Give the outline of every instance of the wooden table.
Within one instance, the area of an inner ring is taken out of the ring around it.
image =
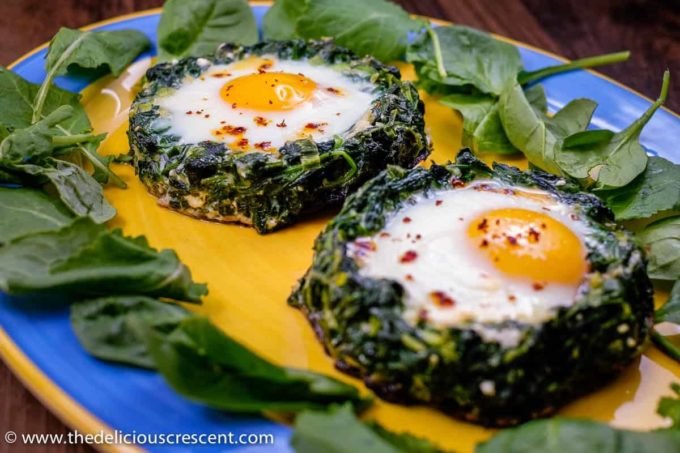
[[[663,70],[667,67],[671,69],[673,77],[667,107],[680,111],[680,6],[676,0],[564,0],[549,3],[541,0],[397,0],[410,12],[454,21],[510,37],[573,59],[591,55],[627,49],[634,53],[628,62],[600,69],[604,73],[652,98],[658,95]],[[123,14],[160,6],[163,0],[0,0],[0,63],[6,65],[33,48],[50,39],[60,26],[77,27]],[[11,430],[21,433],[68,433],[68,428],[52,415],[29,393],[4,365],[0,363],[0,432]],[[59,452],[64,451],[92,451],[89,447],[35,446],[31,451]],[[9,451],[8,445],[0,444],[0,452]]]

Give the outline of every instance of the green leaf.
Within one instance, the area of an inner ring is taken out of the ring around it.
[[[49,196],[39,190],[24,188],[14,188],[0,187],[0,210],[2,214],[0,218],[0,245],[1,245],[21,236],[60,229],[73,221],[73,216],[63,204],[57,199]]]
[[[410,437],[415,442],[409,442],[406,437],[399,437],[409,435],[392,435],[381,429],[382,436],[370,426],[356,418],[350,405],[333,406],[326,412],[306,411],[301,413],[296,419],[291,444],[297,453],[314,453],[318,452],[339,453],[369,452],[374,453],[425,452],[434,452],[439,451],[425,441]]]
[[[598,189],[610,189],[622,187],[628,184],[644,171],[647,165],[648,158],[646,152],[639,142],[641,132],[658,108],[662,105],[666,98],[669,84],[669,72],[665,71],[661,92],[658,99],[643,115],[624,130],[613,135],[609,141],[598,142],[589,147],[583,145],[577,149],[562,149],[557,156],[557,163],[564,172],[577,179],[592,181]]]
[[[33,164],[25,164],[13,165],[11,169],[28,174],[33,178],[32,185],[40,186],[48,181],[56,190],[62,202],[74,213],[79,216],[88,217],[98,223],[106,222],[115,216],[116,211],[104,197],[101,185],[81,167],[73,163],[48,157],[42,160],[39,165]]]
[[[628,60],[630,56],[630,51],[623,51],[614,53],[595,56],[576,60],[566,63],[550,66],[533,71],[521,71],[518,75],[518,82],[523,85],[531,83],[559,73],[563,73],[574,70],[588,68],[621,62]]]
[[[119,230],[108,230],[105,226],[96,224],[87,218],[81,218],[58,230],[39,233],[14,239],[0,249],[0,289],[10,294],[55,293],[70,295],[99,296],[123,294],[136,294],[190,301],[197,301],[207,292],[205,286],[193,283],[189,270],[179,260],[174,251],[168,250],[157,251],[149,247],[144,237],[124,237]]]
[[[258,412],[264,410],[292,412],[310,408],[324,408],[327,404],[349,402],[363,408],[367,401],[361,398],[356,388],[331,378],[308,371],[286,368],[275,365],[257,355],[226,335],[208,320],[202,317],[195,316],[181,321],[175,329],[168,333],[156,330],[149,337],[149,347],[156,367],[170,385],[180,394],[190,399],[215,408],[235,412]]]
[[[101,73],[102,69],[117,76],[142,52],[150,47],[151,43],[144,34],[136,30],[98,31],[83,31],[62,27],[56,35],[51,40],[46,58],[46,68],[48,73],[53,72],[55,76],[63,75],[70,71],[77,69],[80,74],[87,71]]]
[[[644,432],[619,430],[602,423],[584,420],[568,419],[557,417],[553,419],[533,421],[515,428],[502,430],[490,440],[478,445],[475,450],[476,453],[524,453],[530,451],[545,453],[580,453],[587,452],[610,453],[672,453],[680,451],[680,430],[667,430],[652,432]]]
[[[33,109],[33,101],[37,96],[40,86],[27,81],[10,71],[0,67],[0,123],[11,130],[15,130],[29,127],[32,123]],[[59,133],[70,140],[86,134],[90,134],[92,129],[88,118],[81,104],[79,95],[51,86],[46,95],[43,110],[42,117],[45,117],[64,105],[71,107],[74,111],[70,117],[55,126]],[[77,145],[76,149],[87,157],[95,169],[95,175],[98,181],[104,183],[111,179],[113,183],[122,188],[126,187],[125,183],[108,169],[106,160],[97,154],[96,148],[103,136],[98,136],[94,141]]]
[[[519,83],[515,84],[505,90],[500,97],[499,106],[499,115],[504,129],[510,142],[523,153],[532,164],[546,171],[557,174],[561,174],[561,170],[555,162],[555,157],[563,139],[568,136],[585,129],[589,123],[596,105],[593,101],[585,99],[577,99],[568,104],[551,118],[537,111],[528,101]]]
[[[263,38],[269,40],[286,40],[300,37],[296,33],[297,19],[302,16],[306,9],[310,0],[276,0],[273,5],[269,7],[263,19]]]
[[[418,74],[437,83],[458,89],[473,88],[482,93],[499,96],[507,86],[516,81],[517,74],[522,68],[519,52],[515,46],[496,40],[488,34],[465,26],[452,25],[433,28],[434,32],[439,42],[438,46],[434,45],[431,33],[422,32],[409,47],[407,53],[407,60],[415,65]],[[437,60],[442,63],[445,74],[441,74]],[[437,54],[435,47],[439,47],[441,54]]]
[[[258,39],[258,29],[251,8],[246,0],[166,0],[158,27],[158,35],[159,57],[161,61],[190,56],[202,56],[212,54],[221,43],[228,42],[247,45],[254,44]]]
[[[614,212],[617,220],[645,219],[664,211],[680,210],[680,166],[660,157],[650,157],[645,171],[629,184],[621,188],[607,191],[600,191],[598,194]]]
[[[655,323],[668,322],[680,325],[680,280],[675,282],[668,300],[662,307],[655,311]]]
[[[662,416],[670,419],[672,423],[671,428],[680,431],[680,384],[676,383],[672,383],[671,388],[675,395],[674,397],[662,397],[659,402],[657,408],[657,413]]]
[[[562,149],[576,149],[595,145],[599,145],[611,141],[614,135],[612,131],[600,129],[596,130],[587,130],[570,135],[563,142]]]
[[[68,105],[62,105],[41,120],[23,129],[17,129],[0,142],[0,166],[5,162],[9,164],[34,161],[44,157],[53,155],[57,144],[52,139],[61,133],[56,130],[55,126],[73,115],[73,108]],[[88,135],[76,136],[77,140],[85,141],[93,137]],[[69,142],[62,145],[71,146],[79,142],[69,140]],[[62,141],[66,138],[60,137]]]
[[[637,234],[638,239],[647,251],[648,259],[649,260],[647,268],[650,277],[655,279],[675,281],[680,278],[680,216],[673,216],[656,221],[649,225],[641,232]]]
[[[331,36],[337,44],[348,48],[361,56],[370,55],[386,62],[401,58],[405,53],[409,32],[420,30],[425,24],[420,20],[414,19],[398,5],[384,0],[311,0],[297,21],[296,32],[302,37],[308,39],[317,39]],[[301,10],[298,4],[297,11]]]
[[[91,355],[104,360],[152,369],[156,366],[148,352],[147,337],[150,328],[171,330],[182,320],[192,315],[187,310],[176,304],[162,302],[143,296],[114,296],[79,302],[71,306],[71,321],[73,329],[81,344]]]

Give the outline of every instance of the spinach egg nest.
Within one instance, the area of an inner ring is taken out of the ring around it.
[[[390,167],[349,197],[339,214],[316,239],[313,263],[288,301],[303,310],[338,368],[362,378],[379,396],[394,402],[427,404],[464,419],[487,425],[505,426],[550,414],[571,398],[597,387],[637,357],[645,345],[653,318],[652,287],[646,272],[644,255],[629,233],[613,223],[611,213],[595,196],[580,192],[576,184],[542,171],[524,171],[498,163],[489,168],[464,149],[453,163],[409,170]]]
[[[135,167],[140,178],[161,205],[198,218],[252,225],[259,233],[266,233],[293,222],[300,215],[340,203],[351,191],[391,164],[412,167],[428,155],[430,148],[424,129],[424,107],[413,84],[401,81],[398,69],[381,64],[372,57],[357,58],[353,53],[328,41],[296,41],[262,42],[250,47],[222,44],[213,57],[191,58],[159,64],[148,70],[144,85],[131,106],[129,136]]]

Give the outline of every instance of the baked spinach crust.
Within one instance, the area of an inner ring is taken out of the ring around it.
[[[303,310],[338,368],[359,377],[382,398],[399,403],[424,403],[470,421],[486,425],[505,426],[550,414],[570,399],[599,386],[638,356],[645,345],[651,325],[653,308],[651,283],[646,273],[643,253],[634,242],[631,234],[615,225],[610,211],[594,196],[579,191],[578,186],[554,175],[538,171],[521,171],[513,167],[497,164],[490,168],[464,149],[453,163],[409,170],[390,167],[349,197],[341,211],[316,240],[314,262],[289,299],[290,304]],[[503,347],[497,342],[486,342],[473,330],[465,327],[438,329],[422,321],[414,326],[402,319],[404,290],[397,281],[362,277],[356,262],[346,254],[348,243],[359,237],[373,235],[381,230],[394,212],[409,202],[415,194],[457,187],[477,179],[493,178],[512,185],[543,189],[573,207],[593,231],[585,238],[590,269],[572,306],[559,308],[552,319],[542,324],[532,325],[514,321],[481,324],[486,329],[514,328],[522,333],[517,347]],[[485,383],[493,383],[494,393],[482,392]]]
[[[424,128],[424,105],[412,83],[400,81],[400,73],[396,68],[383,65],[372,57],[358,58],[350,51],[327,41],[294,41],[262,42],[252,46],[222,45],[213,57],[184,59],[157,65],[148,70],[145,83],[132,105],[130,115],[129,139],[137,173],[150,192],[164,205],[193,216],[225,221],[239,221],[253,226],[259,233],[267,233],[292,222],[300,215],[338,204],[357,187],[391,164],[410,168],[426,157],[431,151]],[[277,153],[259,151],[244,152],[230,149],[227,145],[208,141],[190,145],[179,143],[179,138],[170,134],[170,119],[154,101],[160,96],[167,95],[187,80],[198,77],[212,64],[228,64],[252,55],[276,55],[281,59],[308,60],[313,64],[332,65],[349,77],[369,81],[375,86],[377,98],[371,105],[369,123],[362,129],[318,143],[308,139],[287,142]]]

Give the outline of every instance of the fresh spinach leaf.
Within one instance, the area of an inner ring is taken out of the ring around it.
[[[647,226],[643,231],[637,234],[638,239],[647,251],[648,259],[649,260],[647,268],[649,276],[655,279],[675,281],[680,278],[680,216],[673,216],[656,221]]]
[[[58,200],[38,190],[26,188],[16,188],[0,187],[0,210],[2,214],[0,218],[0,246],[16,238],[36,233],[57,230],[71,223],[74,219],[72,213]]]
[[[190,56],[202,56],[212,54],[221,43],[229,42],[247,45],[254,44],[258,39],[258,29],[250,6],[246,0],[166,0],[158,27],[158,37],[159,57],[161,61]]]
[[[594,184],[597,189],[611,189],[626,186],[646,169],[648,158],[646,152],[639,142],[639,138],[642,130],[656,111],[665,101],[669,85],[669,72],[665,71],[660,96],[641,117],[625,129],[611,136],[611,140],[594,143],[590,146],[580,146],[576,148],[563,148],[557,153],[556,158],[557,165],[567,174],[575,178],[586,181],[586,185]]]
[[[593,101],[585,99],[578,99],[571,102],[553,116],[549,117],[537,111],[529,102],[519,83],[515,83],[503,92],[499,101],[499,113],[501,122],[509,140],[517,149],[521,150],[532,164],[544,170],[557,174],[561,174],[561,170],[554,160],[564,138],[577,132],[585,130],[589,123],[596,105]]]
[[[432,83],[467,92],[471,89],[481,93],[498,96],[508,84],[512,84],[522,69],[519,53],[516,47],[495,39],[488,34],[472,28],[457,25],[434,27],[433,32],[423,31],[407,49],[406,60],[413,63],[420,78],[428,80]]]
[[[293,12],[303,10],[304,12],[297,20],[295,30],[302,38],[313,39],[332,37],[337,44],[348,48],[359,55],[371,55],[386,62],[401,58],[405,53],[409,32],[419,30],[424,27],[424,21],[413,18],[398,5],[384,0],[311,0],[304,9],[300,5],[294,10],[290,3],[285,10]]]
[[[310,0],[276,0],[273,5],[269,7],[263,19],[263,35],[264,39],[273,40],[286,40],[295,38],[299,38],[296,31],[297,21],[305,12]]]
[[[406,433],[397,434],[388,431],[376,423],[364,423],[356,417],[350,405],[332,406],[327,412],[313,411],[304,411],[296,417],[293,435],[291,439],[291,445],[297,453],[314,453],[318,452],[341,453],[367,452],[378,453],[436,453],[442,451],[429,442]]]
[[[563,140],[562,149],[573,149],[578,150],[588,146],[596,146],[611,141],[614,135],[612,131],[601,129],[594,130],[587,130],[573,134]]]
[[[670,428],[680,431],[680,384],[676,383],[671,384],[671,388],[675,395],[674,397],[662,397],[658,403],[657,412],[662,416],[671,420],[672,424]]]
[[[645,171],[630,183],[623,187],[615,190],[601,191],[597,193],[613,211],[617,220],[645,219],[665,211],[680,211],[680,165],[671,162],[663,158],[654,156],[650,157]]]
[[[70,71],[77,69],[79,73],[90,71],[99,74],[103,68],[117,77],[142,52],[150,47],[151,43],[144,34],[136,30],[98,31],[83,31],[62,27],[56,35],[51,40],[46,58],[46,67],[48,74],[52,73],[56,76],[63,75]]]
[[[180,394],[190,399],[218,409],[247,413],[265,410],[293,412],[311,408],[318,409],[333,403],[351,402],[358,408],[363,408],[368,401],[362,398],[355,387],[310,371],[287,368],[275,365],[257,355],[226,335],[206,318],[195,316],[182,320],[172,332],[160,332],[157,328],[149,337],[149,346],[154,363],[167,382]]]
[[[198,301],[207,291],[205,285],[193,283],[189,269],[180,262],[174,251],[170,250],[157,251],[149,246],[144,237],[124,237],[120,230],[109,230],[84,216],[59,229],[20,237],[10,241],[0,249],[0,289],[10,294],[53,293],[81,296],[92,296],[126,294],[135,294],[189,301]]]
[[[33,103],[41,86],[29,82],[10,71],[0,67],[0,124],[11,131],[29,127],[32,123]],[[73,140],[77,142],[79,138],[91,133],[92,129],[88,118],[81,104],[79,95],[51,86],[47,92],[44,103],[42,117],[47,116],[62,106],[70,106],[73,110],[72,115],[67,119],[54,126],[64,138],[59,140]],[[123,188],[127,185],[108,168],[108,160],[97,154],[96,147],[104,136],[100,135],[90,142],[77,144],[74,149],[83,154],[92,164],[95,171],[94,175],[99,183],[105,183],[110,180],[119,187]]]
[[[610,453],[671,453],[680,451],[680,430],[669,430],[650,432],[619,430],[602,423],[584,420],[557,418],[533,421],[515,428],[502,430],[490,440],[478,445],[475,450],[476,453],[523,453],[529,451],[539,451],[543,453],[580,453],[587,452]]]
[[[680,280],[675,282],[668,300],[668,301],[655,312],[655,323],[668,322],[680,325]]]
[[[39,187],[49,182],[56,190],[62,202],[76,215],[89,218],[98,223],[106,222],[115,216],[116,211],[110,203],[104,197],[101,185],[81,167],[68,161],[48,157],[43,159],[37,164],[13,164],[9,169],[28,175],[22,182],[32,186]]]
[[[184,319],[193,315],[179,305],[163,302],[143,296],[115,296],[77,302],[71,306],[71,321],[73,329],[81,344],[91,355],[104,360],[132,365],[151,369],[155,369],[155,364],[148,351],[147,336],[150,328],[171,330]]]

